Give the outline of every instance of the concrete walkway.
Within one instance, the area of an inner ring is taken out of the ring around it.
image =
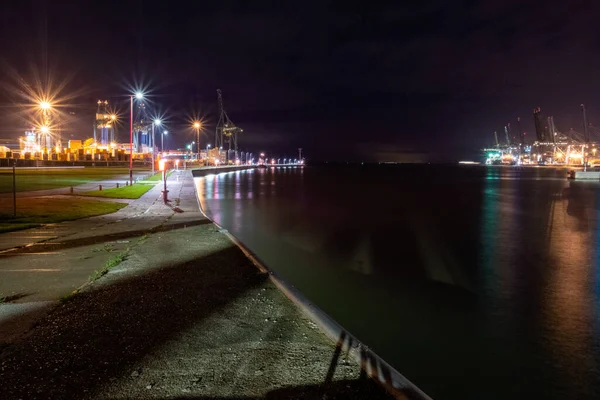
[[[32,230],[15,243],[25,247],[12,248],[0,253],[0,293],[12,296],[0,309],[0,398],[79,398],[118,399],[141,398],[252,399],[310,398],[369,399],[390,398],[340,348],[334,344],[283,295],[217,227],[204,218],[198,207],[193,179],[189,170],[170,175],[168,183],[171,206],[163,204],[160,184],[115,214],[59,224],[48,230]],[[126,259],[98,280],[87,284],[89,275],[120,253]],[[78,288],[78,293],[57,300]],[[0,234],[0,243],[9,241]]]
[[[104,267],[111,258],[126,250],[141,237],[152,232],[208,222],[199,211],[194,191],[193,179],[190,171],[181,171],[170,176],[167,183],[172,204],[165,205],[162,196],[162,183],[158,184],[140,198],[132,201],[116,213],[61,223],[50,224],[37,228],[0,234],[0,297],[8,297],[10,304],[0,304],[0,343],[9,341],[32,324],[49,309],[53,302],[77,289],[87,282],[93,272]],[[24,315],[15,320],[14,315]],[[172,203],[180,203],[177,208]],[[14,323],[6,323],[9,318]]]

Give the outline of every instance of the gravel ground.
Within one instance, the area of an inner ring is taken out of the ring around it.
[[[337,351],[335,345],[311,322],[211,223],[198,226],[151,234],[130,250],[130,257],[107,275],[56,308],[25,336],[5,349],[0,356],[0,399],[53,398],[89,398],[112,399],[139,398],[248,399],[260,398],[369,399],[390,398],[373,380],[364,377],[356,363]]]

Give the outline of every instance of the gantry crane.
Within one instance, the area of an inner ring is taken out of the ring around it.
[[[216,127],[215,140],[215,149],[222,149],[225,145],[227,143],[228,150],[234,150],[237,158],[238,142],[238,134],[244,131],[235,125],[230,119],[224,108],[223,103],[222,93],[220,89],[217,90],[219,113],[219,119]]]

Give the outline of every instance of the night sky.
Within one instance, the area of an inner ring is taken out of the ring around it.
[[[494,129],[501,133],[506,121],[515,124],[520,115],[529,140],[534,140],[532,109],[539,106],[546,115],[553,115],[559,131],[582,130],[579,103],[587,103],[589,122],[600,126],[600,7],[593,1],[412,2],[311,2],[147,1],[100,2],[80,1],[24,2],[4,5],[0,18],[0,58],[3,70],[0,138],[17,137],[24,130],[15,117],[16,73],[30,82],[34,73],[49,71],[54,81],[69,81],[63,93],[77,92],[68,102],[80,119],[79,124],[90,133],[71,132],[71,136],[90,136],[96,100],[108,98],[126,113],[128,86],[136,82],[149,87],[152,102],[169,117],[172,145],[182,146],[193,137],[185,119],[198,113],[204,117],[209,142],[213,142],[217,115],[216,88],[223,90],[226,109],[231,119],[245,131],[239,142],[242,149],[291,156],[302,146],[309,160],[440,161],[476,156],[478,148],[492,144]]]

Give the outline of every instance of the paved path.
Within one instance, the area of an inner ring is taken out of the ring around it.
[[[129,204],[116,213],[60,223],[46,225],[36,228],[0,234],[0,296],[8,296],[12,301],[8,304],[0,305],[0,342],[11,340],[30,325],[52,306],[52,302],[72,292],[87,282],[91,274],[105,265],[109,259],[126,250],[148,233],[196,225],[208,222],[200,211],[196,199],[192,174],[188,171],[174,171],[168,178],[169,198],[174,200],[168,204],[163,203],[162,190],[163,184],[159,183],[137,200],[128,200]],[[24,315],[30,318],[13,319],[14,315]],[[8,319],[14,320],[10,325]]]
[[[10,304],[0,304],[0,399],[36,398],[90,398],[107,399],[156,398],[279,399],[284,398],[371,399],[390,398],[372,381],[365,378],[358,364],[347,357],[343,349],[333,343],[284,296],[217,227],[200,213],[190,170],[170,175],[168,183],[171,206],[163,204],[160,184],[140,198],[114,214],[57,224],[51,227],[22,231],[19,240],[0,235],[5,251],[0,254],[0,293],[11,295]],[[62,304],[57,305],[57,298],[85,284],[89,274],[116,254],[125,253],[127,259],[98,280],[86,285]]]

